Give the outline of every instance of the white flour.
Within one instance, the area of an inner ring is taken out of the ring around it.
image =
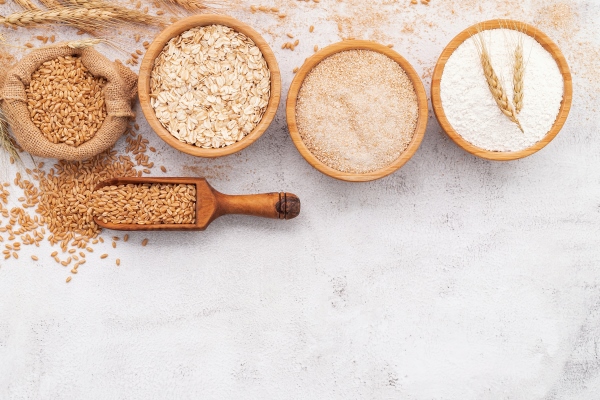
[[[518,31],[505,29],[495,29],[481,33],[487,45],[493,67],[500,79],[511,103],[513,94],[512,83],[512,61],[514,57],[514,46],[518,37],[522,35],[523,51],[525,64],[523,109],[517,116],[525,132],[523,132],[501,112],[491,94],[486,82],[474,38],[469,38],[455,50],[445,65],[440,85],[440,91],[443,108],[450,124],[462,137],[475,146],[492,151],[519,151],[532,146],[546,135],[554,123],[558,114],[563,96],[564,82],[558,66],[552,56],[535,40],[529,36]]]

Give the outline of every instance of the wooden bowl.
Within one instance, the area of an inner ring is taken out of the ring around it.
[[[308,163],[321,172],[336,179],[355,182],[375,180],[387,176],[402,167],[413,155],[421,144],[426,128],[428,117],[428,111],[427,96],[422,83],[417,73],[408,61],[399,54],[388,47],[371,41],[357,40],[347,40],[326,47],[316,53],[306,60],[293,79],[287,98],[286,111],[287,122],[291,137],[298,150]],[[296,118],[296,104],[299,91],[307,74],[319,63],[324,59],[336,53],[349,50],[369,50],[384,54],[399,64],[411,80],[416,92],[418,105],[418,117],[415,132],[411,141],[400,157],[389,165],[376,171],[361,174],[342,172],[328,166],[316,158],[309,150],[302,140],[297,127]]]
[[[471,26],[456,36],[447,46],[442,53],[436,65],[432,79],[431,94],[433,109],[441,127],[453,141],[466,151],[476,156],[486,159],[498,161],[508,161],[523,158],[537,152],[553,140],[565,123],[571,107],[572,99],[572,80],[567,61],[556,44],[545,34],[533,26],[516,21],[495,19]],[[476,34],[478,25],[484,30],[512,27],[517,25],[523,32],[536,40],[544,49],[550,53],[556,62],[564,80],[564,91],[560,109],[556,120],[552,127],[543,139],[526,149],[518,151],[507,152],[486,150],[471,144],[456,132],[446,117],[442,104],[440,92],[440,83],[446,63],[454,51],[467,39]]]
[[[138,94],[142,110],[150,125],[160,138],[176,149],[188,154],[201,157],[221,157],[240,151],[253,143],[265,132],[275,116],[280,100],[281,84],[280,73],[277,61],[272,51],[265,40],[254,30],[249,26],[231,17],[222,15],[204,14],[187,17],[169,26],[160,33],[156,37],[149,47],[141,63],[138,84]],[[213,24],[227,26],[249,37],[261,51],[270,71],[271,80],[270,97],[266,110],[259,124],[247,135],[241,140],[231,145],[220,148],[203,148],[180,141],[165,129],[157,118],[150,102],[150,78],[154,62],[169,40],[194,27],[204,26]]]

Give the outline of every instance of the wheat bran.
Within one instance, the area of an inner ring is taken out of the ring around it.
[[[415,132],[418,113],[417,99],[414,87],[406,72],[395,61],[380,53],[364,50],[349,50],[332,55],[321,62],[307,75],[300,89],[296,106],[296,117],[299,133],[311,153],[328,166],[342,172],[355,173],[367,173],[386,167],[399,158],[410,142]]]

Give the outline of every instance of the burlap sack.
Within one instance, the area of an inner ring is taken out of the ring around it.
[[[112,62],[90,47],[82,49],[72,49],[65,44],[33,51],[8,71],[0,88],[0,105],[17,141],[22,148],[34,156],[67,160],[84,160],[111,148],[127,128],[129,118],[134,116],[132,104],[137,92],[137,75],[119,62]],[[31,121],[27,104],[26,89],[30,83],[31,76],[44,62],[68,55],[81,57],[81,61],[93,76],[104,77],[107,81],[103,90],[107,112],[107,116],[102,125],[93,138],[76,147],[61,143],[57,144],[51,143]]]

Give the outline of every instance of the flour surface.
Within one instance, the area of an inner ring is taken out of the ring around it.
[[[483,73],[474,37],[469,38],[454,51],[445,66],[440,85],[441,100],[446,116],[453,127],[462,137],[475,146],[493,151],[519,151],[527,148],[539,141],[549,132],[557,117],[563,96],[564,82],[558,66],[552,56],[535,39],[518,31],[506,29],[493,29],[478,34],[483,36],[489,52],[494,70],[501,80],[508,97],[512,101],[513,91],[512,87],[514,48],[520,36],[523,44],[525,65],[523,109],[517,116],[525,132],[523,132],[501,112],[490,92]]]

